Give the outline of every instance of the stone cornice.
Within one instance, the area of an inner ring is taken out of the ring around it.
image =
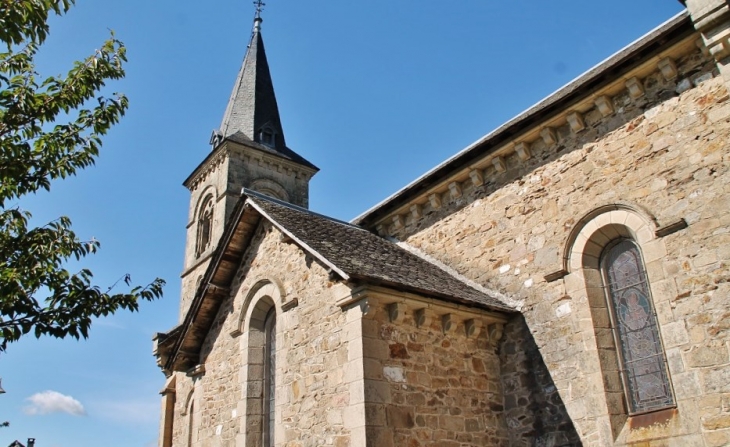
[[[246,159],[248,163],[254,162],[260,164],[269,164],[276,172],[284,172],[290,175],[303,178],[306,182],[313,177],[317,170],[272,154],[270,154],[262,150],[229,140],[224,140],[221,144],[210,153],[195,169],[191,174],[182,184],[191,191],[195,189],[197,185],[204,181],[211,172],[225,160],[230,157],[233,151],[241,151]]]
[[[696,50],[701,37],[693,28],[686,11],[672,19],[515,118],[473,144],[355,219],[353,223],[373,229],[384,235],[395,235],[404,227],[395,216],[412,217],[423,212],[422,208],[430,205],[431,209],[438,209],[450,201],[461,199],[459,192],[466,185],[477,186],[509,170],[509,163],[526,162],[532,158],[531,145],[539,139],[548,147],[558,144],[557,128],[568,124],[572,134],[579,134],[586,128],[584,116],[595,108],[606,120],[615,113],[612,97],[626,93],[634,100],[643,96],[644,92],[641,80],[659,71],[666,80],[674,79],[677,75],[675,60]],[[417,213],[412,212],[415,205]]]

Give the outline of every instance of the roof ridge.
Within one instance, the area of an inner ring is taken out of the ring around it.
[[[322,218],[334,223],[339,224],[369,233],[371,233],[364,228],[354,224],[328,216],[294,204],[278,199],[244,187],[242,190],[242,194],[250,198],[252,197],[270,202],[293,210]]]

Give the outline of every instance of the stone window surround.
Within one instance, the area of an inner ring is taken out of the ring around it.
[[[205,191],[201,196],[201,199],[195,213],[195,222],[197,226],[196,230],[195,249],[195,256],[200,257],[211,248],[213,239],[213,223],[215,210],[214,210],[216,199],[212,192]],[[201,226],[207,222],[207,229]]]
[[[664,278],[658,277],[657,269],[649,268],[651,264],[660,262],[667,252],[664,240],[657,235],[658,225],[650,213],[638,206],[626,203],[617,203],[596,208],[581,218],[571,232],[566,242],[564,254],[565,289],[568,296],[576,298],[582,296],[586,297],[594,333],[585,335],[594,339],[586,341],[586,346],[596,346],[596,361],[599,365],[609,423],[614,440],[632,424],[627,424],[630,419],[640,417],[629,412],[619,371],[619,361],[613,331],[610,326],[610,319],[600,264],[601,255],[605,247],[618,239],[625,238],[630,239],[638,246],[643,258],[648,283],[655,303],[664,298],[655,286]],[[671,372],[667,365],[667,374],[671,386]],[[662,335],[662,324],[659,324],[660,339]],[[650,413],[660,412],[666,409],[658,409]],[[656,317],[656,305],[654,311]]]
[[[242,367],[240,376],[242,395],[238,405],[237,414],[242,415],[237,444],[250,445],[262,445],[265,418],[264,411],[265,407],[264,402],[264,369],[266,345],[265,323],[267,316],[271,311],[275,312],[276,318],[282,314],[281,304],[285,295],[280,282],[274,278],[266,278],[258,280],[247,292],[242,304],[236,328],[229,333],[233,337],[240,337],[240,347],[242,355]],[[277,371],[281,371],[285,357],[278,354],[276,367]],[[280,438],[279,429],[280,423],[275,425],[275,440]],[[279,333],[283,325],[277,324],[276,329]],[[276,399],[276,406],[280,405],[280,400]]]

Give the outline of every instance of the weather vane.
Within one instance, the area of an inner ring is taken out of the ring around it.
[[[256,0],[252,3],[256,6],[256,18],[260,18],[261,17],[261,13],[266,5],[262,0]]]

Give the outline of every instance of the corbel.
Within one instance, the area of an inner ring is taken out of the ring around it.
[[[469,319],[464,322],[465,333],[467,337],[478,337],[479,333],[480,333],[483,326],[483,322],[481,320]]]
[[[389,318],[392,323],[402,323],[405,317],[407,309],[407,305],[404,303],[390,303],[387,307]]]
[[[429,196],[429,200],[432,208],[435,209],[440,209],[442,205],[441,198],[439,194],[438,193],[434,193]]]
[[[469,171],[469,175],[473,185],[476,187],[480,186],[484,183],[484,179],[483,175],[480,170],[476,169]]]
[[[499,156],[497,157],[496,157],[491,160],[493,165],[497,172],[502,173],[506,172],[506,165],[503,157]]]
[[[557,137],[556,133],[554,129],[550,127],[546,127],[540,130],[540,134],[546,146],[551,146],[557,143]]]
[[[605,95],[597,97],[594,101],[595,105],[603,117],[609,116],[613,114],[615,110],[611,98]]]
[[[448,185],[448,186],[450,193],[450,194],[453,199],[457,199],[461,197],[462,195],[462,191],[461,187],[458,182],[453,182]]]
[[[410,207],[410,211],[413,218],[416,219],[422,217],[422,205],[418,204],[415,204]]]
[[[529,144],[525,142],[521,142],[515,145],[515,151],[520,159],[520,160],[525,161],[531,158],[531,154]]]
[[[489,338],[491,343],[496,346],[503,334],[503,327],[504,327],[502,323],[489,324],[488,328],[489,334]]]
[[[573,132],[577,133],[585,129],[585,123],[581,113],[577,112],[578,111],[573,111],[566,116],[566,120],[567,120]]]
[[[397,231],[404,227],[403,223],[403,219],[401,215],[396,215],[392,217],[393,230]]]
[[[425,308],[421,308],[414,311],[414,320],[417,327],[424,327],[430,325],[430,318]]]
[[[643,85],[640,80],[636,77],[632,77],[625,82],[625,85],[628,91],[631,98],[636,99],[644,95],[645,91]]]
[[[442,326],[444,334],[450,334],[455,332],[457,326],[457,322],[455,318],[452,314],[446,314],[441,317],[442,322]]]
[[[665,80],[670,81],[678,77],[678,73],[677,68],[675,63],[671,57],[666,57],[658,62],[658,67],[661,73]]]

